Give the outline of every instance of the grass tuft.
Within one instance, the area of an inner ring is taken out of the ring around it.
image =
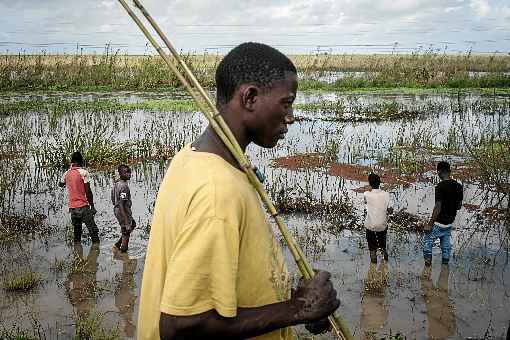
[[[113,340],[120,339],[120,337],[118,329],[108,329],[104,327],[103,322],[103,315],[97,312],[93,311],[80,316],[76,322],[75,335],[75,340]]]
[[[3,284],[3,288],[8,291],[28,291],[36,287],[40,283],[41,279],[39,274],[35,272],[30,271],[25,273],[17,275],[12,275],[5,280]]]

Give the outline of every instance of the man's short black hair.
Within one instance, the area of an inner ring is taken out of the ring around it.
[[[375,189],[379,188],[381,182],[380,177],[380,176],[374,173],[370,173],[368,177],[368,180],[371,187]]]
[[[437,171],[440,172],[444,172],[449,173],[451,172],[451,168],[449,163],[445,161],[440,161],[437,165]]]
[[[73,152],[71,156],[71,163],[79,164],[80,166],[83,165],[84,161],[82,154],[78,151],[74,152]]]
[[[131,170],[129,166],[125,164],[120,164],[117,168],[118,173],[120,174],[123,169],[131,171],[129,170]]]
[[[296,68],[290,59],[274,48],[264,44],[248,42],[239,45],[233,49],[222,59],[217,68],[215,77],[217,89],[217,102],[220,104],[226,104],[232,99],[234,92],[238,89],[240,85],[249,83],[254,84],[263,88],[270,88],[273,81],[280,80],[285,78],[285,72],[291,72],[297,74]]]

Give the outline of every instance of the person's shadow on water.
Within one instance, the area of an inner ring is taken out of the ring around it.
[[[378,269],[376,264],[372,263],[370,265],[364,281],[364,286],[361,304],[360,327],[363,335],[362,338],[371,338],[384,327],[388,316],[388,311],[387,307],[384,303],[385,297],[385,291],[387,284],[387,264],[384,260]]]
[[[73,257],[67,280],[65,284],[67,294],[71,303],[75,309],[78,318],[82,317],[95,308],[96,302],[96,287],[97,261],[99,254],[99,244],[92,244],[86,260],[83,255],[83,246],[79,243],[75,243],[73,247]]]
[[[448,294],[449,270],[448,265],[442,265],[436,287],[433,286],[431,275],[431,266],[425,266],[421,276],[421,282],[422,294],[427,308],[428,328],[428,339],[445,339],[455,334],[456,334],[456,319],[454,306],[449,303]]]
[[[115,304],[121,316],[123,325],[124,333],[126,337],[135,337],[136,327],[133,321],[133,316],[136,297],[134,293],[135,286],[134,273],[136,272],[137,264],[137,259],[130,259],[127,253],[115,252],[114,255],[114,259],[123,261],[122,272],[115,291]]]

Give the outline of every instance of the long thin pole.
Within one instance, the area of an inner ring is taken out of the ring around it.
[[[285,226],[275,207],[254,171],[254,169],[238,143],[235,137],[206,92],[199,83],[166,36],[147,11],[142,5],[139,0],[133,0],[135,5],[142,13],[163,41],[174,58],[184,71],[187,79],[182,75],[175,64],[163,50],[150,34],[143,24],[133,12],[124,0],[119,1],[169,67],[197,103],[202,112],[203,112],[214,130],[245,172],[250,182],[256,190],[277,224],[300,271],[305,279],[312,278],[315,274],[300,248]],[[336,314],[332,314],[328,318],[339,339],[351,340],[353,338],[346,324],[341,317]]]

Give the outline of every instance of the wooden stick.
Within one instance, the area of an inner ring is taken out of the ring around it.
[[[197,103],[200,109],[205,115],[215,132],[229,150],[246,174],[250,182],[258,193],[276,223],[290,250],[301,273],[305,279],[310,279],[315,275],[314,272],[297,243],[285,226],[274,205],[270,199],[261,182],[255,173],[253,167],[244,153],[233,134],[207,93],[202,87],[186,64],[149,13],[142,5],[139,0],[133,0],[135,5],[142,13],[163,41],[176,61],[182,68],[186,77],[182,75],[175,64],[153,38],[143,24],[133,12],[124,0],[118,0],[135,22],[149,41],[167,64],[179,80]],[[353,338],[346,324],[340,316],[332,313],[328,318],[335,332],[340,339],[351,340]]]

